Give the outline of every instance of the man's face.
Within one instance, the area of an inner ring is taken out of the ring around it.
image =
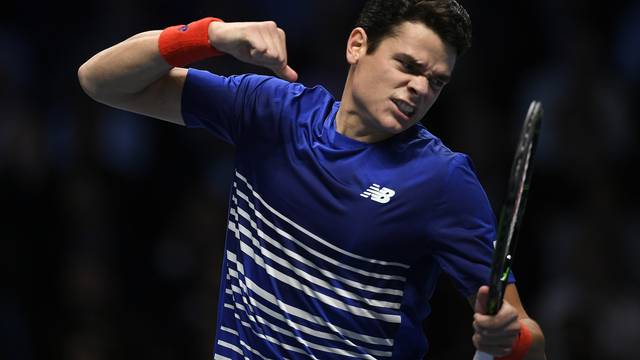
[[[442,41],[438,35],[422,23],[406,22],[395,28],[395,35],[387,37],[381,41],[377,49],[372,54],[366,54],[366,49],[360,51],[352,63],[355,67],[351,87],[355,110],[366,127],[380,138],[385,138],[402,132],[422,119],[437,99],[444,86],[449,82],[456,60],[455,49]]]

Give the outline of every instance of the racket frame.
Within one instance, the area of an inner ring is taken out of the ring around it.
[[[512,267],[519,233],[521,227],[533,170],[533,162],[537,146],[537,141],[542,120],[543,112],[542,104],[537,101],[531,101],[521,132],[513,161],[505,199],[503,203],[498,224],[497,234],[492,262],[489,287],[490,287],[487,305],[487,314],[495,315],[502,305],[505,290]]]

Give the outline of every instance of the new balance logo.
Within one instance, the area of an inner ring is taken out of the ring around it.
[[[384,187],[381,188],[379,184],[374,184],[369,187],[366,191],[359,195],[365,198],[368,198],[379,203],[384,204],[388,203],[391,199],[396,193],[394,190]]]

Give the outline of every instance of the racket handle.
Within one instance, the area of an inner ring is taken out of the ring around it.
[[[494,357],[491,355],[480,351],[476,351],[475,356],[474,354],[473,360],[494,360]]]

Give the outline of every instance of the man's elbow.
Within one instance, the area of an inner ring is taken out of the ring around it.
[[[92,73],[92,69],[88,63],[84,63],[79,67],[78,72],[78,80],[80,85],[82,89],[85,93],[96,101],[100,101],[99,98],[98,86],[96,84],[95,77]]]
[[[117,99],[118,99],[108,85],[102,79],[104,78],[96,67],[89,62],[86,62],[78,68],[78,81],[83,91],[94,100],[100,103],[111,106],[117,106]]]

